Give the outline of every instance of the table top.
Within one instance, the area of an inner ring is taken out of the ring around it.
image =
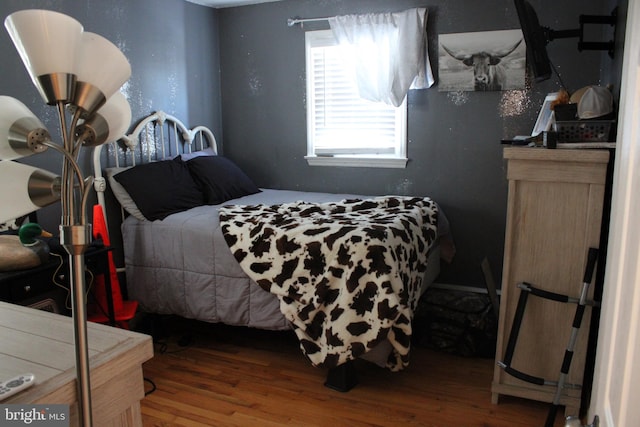
[[[45,404],[70,403],[76,401],[76,393],[75,380],[76,376],[73,323],[73,318],[8,303],[0,302],[0,378],[5,380],[27,372],[35,374],[35,385],[3,401],[2,403],[41,403]],[[92,389],[105,385],[112,378],[153,357],[153,347],[151,337],[143,334],[89,322],[87,326],[87,331],[91,372],[90,377]]]

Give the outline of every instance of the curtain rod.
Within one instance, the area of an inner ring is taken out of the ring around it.
[[[328,21],[331,18],[327,17],[324,17],[320,18],[290,18],[287,20],[287,24],[289,27],[293,27],[295,25],[300,24],[302,28],[302,26],[304,22]]]

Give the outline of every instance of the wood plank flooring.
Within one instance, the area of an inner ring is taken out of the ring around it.
[[[413,348],[410,366],[401,372],[394,373],[366,362],[356,362],[359,384],[346,394],[324,387],[326,370],[312,367],[299,350],[297,341],[292,332],[273,332],[198,323],[181,319],[172,324],[170,334],[155,345],[155,357],[143,365],[145,376],[155,384],[147,383],[147,395],[142,402],[143,426],[407,426],[462,427],[485,426],[498,427],[543,426],[548,409],[547,404],[504,396],[498,405],[492,405],[490,387],[493,370],[493,359],[462,358],[421,348]],[[559,414],[556,426],[563,425]]]

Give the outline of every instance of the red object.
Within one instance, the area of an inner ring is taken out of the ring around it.
[[[128,330],[128,321],[133,318],[136,312],[138,305],[138,301],[124,301],[122,297],[119,281],[112,252],[107,252],[109,267],[109,275],[111,287],[111,295],[113,302],[113,307],[116,324]],[[104,275],[97,275],[94,279],[93,290],[93,294],[95,298],[95,305],[88,305],[88,320],[93,322],[102,323],[109,323],[109,314],[107,294]],[[110,241],[102,207],[99,205],[94,205],[93,210],[93,239],[102,239],[105,246],[110,246]]]

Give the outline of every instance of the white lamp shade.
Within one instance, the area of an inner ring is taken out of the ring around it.
[[[59,186],[61,181],[57,176],[47,171],[19,163],[3,159],[0,163],[0,197],[2,201],[0,208],[0,222],[6,222],[22,216],[60,200]]]
[[[80,49],[76,70],[77,82],[90,85],[99,91],[103,98],[102,103],[108,99],[128,80],[131,75],[131,67],[127,59],[121,51],[115,45],[105,38],[97,34],[89,32],[84,32],[82,36],[82,43]],[[80,104],[83,104],[82,98],[86,98],[87,94],[76,94]],[[92,105],[79,105],[89,111]]]
[[[43,123],[20,101],[12,97],[6,96],[0,96],[0,159],[8,160],[21,158],[39,152],[45,151],[48,147],[37,144],[37,137],[49,140],[49,135]]]
[[[130,126],[132,114],[130,105],[125,96],[120,92],[115,92],[98,112],[105,120],[109,127],[108,135],[104,142],[112,142],[121,138],[126,132]]]
[[[96,146],[104,143],[116,141],[125,134],[131,123],[131,111],[130,106],[125,96],[120,92],[116,92],[102,107],[85,122],[79,125],[76,130],[76,134],[83,142],[84,146]]]
[[[34,82],[40,76],[58,73],[69,74],[75,74],[76,56],[82,39],[83,27],[78,21],[64,14],[47,10],[30,9],[16,12],[8,16],[5,20],[5,26],[25,65]]]
[[[131,107],[125,96],[120,92],[115,92],[98,112],[105,120],[109,126],[109,134],[104,142],[111,142],[116,141],[124,135],[131,124]]]

